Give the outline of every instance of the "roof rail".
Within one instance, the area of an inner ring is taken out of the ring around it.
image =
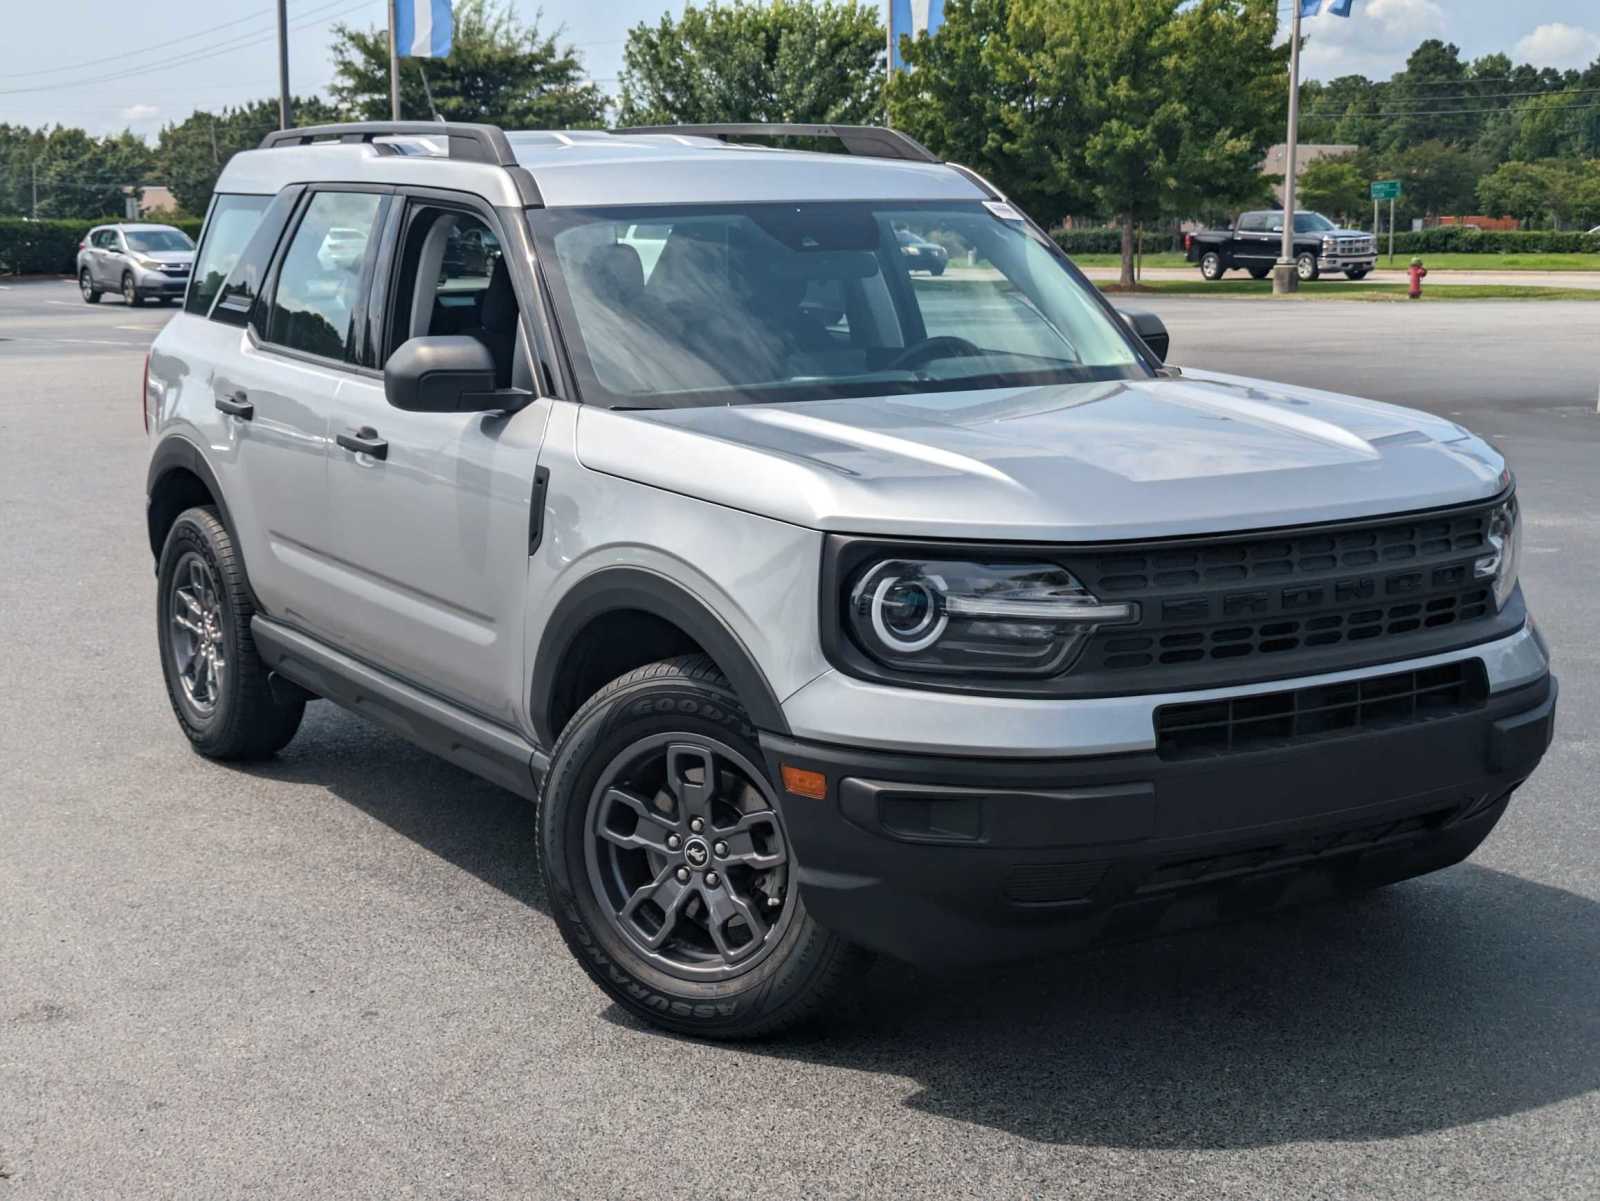
[[[895,130],[880,126],[779,123],[720,123],[713,124],[637,126],[614,129],[611,133],[626,135],[659,134],[705,137],[726,141],[735,138],[817,137],[838,139],[850,155],[936,163],[941,161],[917,141]]]
[[[372,143],[376,138],[398,136],[445,136],[449,158],[503,167],[507,170],[525,207],[539,207],[543,204],[541,195],[531,174],[520,165],[504,132],[497,126],[480,123],[379,121],[340,123],[294,128],[269,132],[257,149],[312,145],[320,142],[346,144]]]
[[[450,158],[510,167],[518,163],[503,131],[498,126],[471,123],[379,121],[340,123],[293,128],[269,132],[259,145],[260,150],[288,146],[303,146],[323,141],[342,143],[369,143],[379,137],[402,136],[446,136]]]

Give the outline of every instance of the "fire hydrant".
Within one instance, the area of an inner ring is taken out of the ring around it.
[[[1409,280],[1409,299],[1420,299],[1422,292],[1422,279],[1428,274],[1421,257],[1414,257],[1411,261],[1407,272]]]

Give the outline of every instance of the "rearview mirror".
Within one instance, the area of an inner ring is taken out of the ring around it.
[[[1157,359],[1164,362],[1169,352],[1170,342],[1168,331],[1160,318],[1155,314],[1147,311],[1135,309],[1119,309],[1118,312],[1134,333],[1138,335]]]
[[[385,395],[389,403],[400,410],[426,412],[477,412],[517,408],[527,395],[519,390],[496,391],[496,366],[490,350],[476,338],[465,336],[426,336],[409,339],[393,352],[384,368]]]

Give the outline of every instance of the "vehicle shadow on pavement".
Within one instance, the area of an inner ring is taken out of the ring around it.
[[[1586,1093],[1600,1085],[1600,902],[1471,864],[1366,896],[1244,923],[956,977],[935,977],[889,962],[870,973],[859,1007],[800,1037],[741,1051],[911,1078],[920,1088],[904,1103],[924,1112],[1049,1143],[1140,1149],[1227,1149],[1317,1140],[1374,1140],[1434,1131],[1518,1113]]]
[[[305,723],[291,747],[274,759],[246,769],[269,779],[317,785],[435,855],[540,912],[548,912],[535,861],[533,803],[324,702],[308,708]]]

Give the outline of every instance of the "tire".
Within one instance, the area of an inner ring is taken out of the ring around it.
[[[1260,280],[1266,279],[1271,274],[1271,268],[1257,267],[1252,267],[1248,269],[1250,275],[1253,279]]]
[[[122,278],[121,285],[121,293],[128,306],[137,307],[143,305],[144,299],[137,290],[131,273],[125,273]]]
[[[561,732],[537,806],[538,856],[552,911],[566,943],[591,978],[624,1009],[657,1026],[699,1038],[732,1039],[768,1036],[819,1015],[865,967],[867,955],[809,918],[795,883],[795,865],[753,727],[728,683],[707,657],[696,655],[655,662],[620,677],[587,701]],[[714,774],[713,802],[698,793],[709,763]]]
[[[1298,254],[1296,260],[1296,271],[1299,279],[1308,282],[1315,281],[1319,278],[1320,272],[1315,255],[1309,252]]]
[[[1202,277],[1209,281],[1222,280],[1227,268],[1219,253],[1214,251],[1207,251],[1200,257],[1200,266]]]
[[[1366,277],[1369,272],[1370,268],[1361,268],[1359,269],[1352,269],[1345,272],[1346,277],[1352,281],[1358,281]]]
[[[303,717],[304,701],[279,702],[268,686],[268,671],[256,652],[249,624],[255,610],[245,580],[242,560],[228,532],[212,507],[195,507],[180,514],[164,542],[158,575],[158,641],[168,694],[177,720],[196,752],[217,760],[251,760],[269,757],[291,741]]]
[[[79,274],[80,291],[83,299],[86,303],[93,304],[98,303],[102,294],[94,285],[91,273],[87,268],[83,268]]]
[[[942,276],[945,272],[947,264],[941,263],[930,268],[930,274],[934,277]]]

